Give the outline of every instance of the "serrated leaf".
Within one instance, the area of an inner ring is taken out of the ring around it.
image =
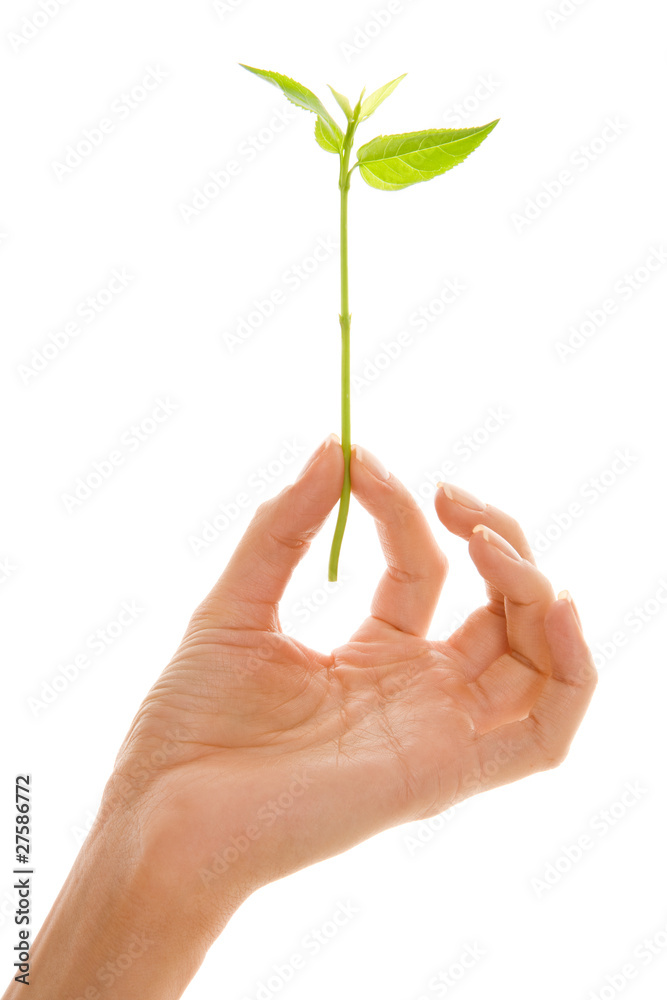
[[[407,72],[379,88],[362,102],[359,120],[359,122],[369,117],[392,92],[405,77]]]
[[[349,99],[335,90],[331,85],[328,85],[335,99],[345,114],[347,119],[351,120],[353,116],[353,110]]]
[[[244,64],[239,64],[244,68],[279,88],[290,102],[303,109],[314,113],[323,119],[328,125],[333,133],[339,138],[342,146],[343,135],[341,129],[315,94],[303,85],[292,79],[278,72],[258,69]]]
[[[334,132],[325,120],[318,116],[315,126],[315,138],[319,145],[325,150],[334,153],[340,153],[342,145],[342,136]]]
[[[465,129],[440,129],[377,137],[358,149],[357,156],[361,175],[370,186],[383,190],[399,190],[418,182],[429,180],[443,173],[462,162],[472,151],[476,149],[497,124],[496,120],[484,126]]]

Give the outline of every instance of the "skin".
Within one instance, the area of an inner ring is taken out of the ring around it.
[[[193,614],[178,650],[139,708],[117,758],[98,817],[32,949],[31,996],[114,1000],[179,998],[234,911],[259,887],[342,851],[391,826],[436,815],[464,798],[562,763],[588,705],[598,678],[571,599],[556,599],[549,581],[539,572],[522,531],[513,519],[491,505],[472,510],[437,490],[436,513],[446,529],[468,541],[470,557],[486,583],[487,599],[446,642],[425,639],[447,572],[447,561],[410,492],[363,449],[352,448],[351,473],[353,495],[374,519],[387,564],[368,615],[347,643],[325,654],[281,633],[278,606],[289,578],[340,497],[345,460],[335,435],[319,448],[294,484],[260,506],[221,578]],[[21,997],[20,984],[12,983],[4,998]]]

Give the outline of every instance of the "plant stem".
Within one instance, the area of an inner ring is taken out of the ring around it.
[[[350,121],[344,138],[339,183],[340,193],[340,259],[341,281],[341,311],[339,317],[341,329],[341,441],[344,458],[344,478],[334,536],[330,555],[328,580],[332,582],[337,581],[338,562],[349,509],[350,497],[350,464],[351,442],[350,393],[350,338],[351,316],[349,308],[347,207],[350,178],[349,162],[357,121],[356,116]]]

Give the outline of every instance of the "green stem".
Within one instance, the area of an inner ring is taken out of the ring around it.
[[[339,184],[341,194],[340,207],[340,258],[341,280],[341,311],[339,316],[341,331],[341,441],[344,458],[344,478],[334,536],[330,555],[328,580],[332,582],[337,581],[338,562],[350,504],[350,464],[351,442],[350,393],[350,338],[351,316],[349,308],[347,207],[350,178],[349,162],[357,121],[356,116],[348,125],[341,153],[341,166]]]

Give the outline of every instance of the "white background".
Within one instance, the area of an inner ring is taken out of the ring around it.
[[[595,699],[563,767],[461,804],[442,820],[397,829],[258,893],[235,916],[186,994],[188,998],[255,998],[278,966],[300,951],[307,967],[265,996],[413,999],[446,995],[428,982],[454,965],[468,945],[485,953],[447,996],[656,998],[667,980],[664,733],[666,558],[663,520],[665,227],[664,38],[654,3],[592,0],[554,4],[405,0],[381,30],[371,24],[386,4],[239,1],[233,4],[72,0],[47,19],[31,0],[5,0],[2,11],[0,272],[3,286],[3,426],[0,615],[3,623],[0,899],[0,971],[12,975],[12,785],[17,771],[34,774],[35,921],[43,920],[73,861],[134,710],[172,654],[193,608],[222,570],[258,502],[291,481],[308,455],[338,423],[338,263],[335,251],[294,291],[282,278],[338,226],[337,161],[313,142],[314,120],[236,64],[278,69],[313,88],[341,119],[326,83],[353,98],[408,70],[398,90],[359,131],[359,143],[381,133],[502,121],[462,168],[397,194],[371,190],[355,171],[349,200],[353,372],[369,377],[353,397],[353,439],[365,445],[420,496],[452,566],[432,635],[441,637],[485,597],[465,550],[434,518],[428,485],[448,461],[457,466],[446,477],[518,517],[555,588],[572,590],[601,672]],[[302,639],[324,649],[342,642],[366,613],[382,563],[373,525],[353,504],[336,592],[324,591],[333,517],[291,582],[282,615]],[[122,442],[123,463],[84,501],[68,507],[64,497]],[[329,921],[342,900],[359,910],[317,956],[306,950],[303,935]],[[233,351],[224,340],[276,288],[286,300]],[[112,626],[124,601],[142,608],[135,621],[99,656],[87,645],[92,632]],[[241,170],[188,221],[183,206],[232,159]],[[437,299],[448,280],[465,287],[455,303],[418,332],[409,317]],[[133,277],[90,324],[79,305],[105,288],[115,268]],[[113,128],[81,163],[64,171],[56,165],[106,116]],[[196,554],[192,540],[241,492],[249,503]],[[175,409],[135,451],[126,443],[161,398]],[[150,69],[163,78],[130,113],[118,109]],[[43,349],[74,320],[79,332],[36,371]],[[89,665],[72,681],[53,683],[77,654],[88,652]],[[387,365],[387,345],[407,329],[412,341]],[[575,864],[563,857],[584,833],[593,844]],[[268,128],[277,110],[293,115],[282,133]],[[588,319],[576,350],[558,351]],[[636,978],[607,983],[629,962]],[[247,143],[261,134],[260,151],[250,160]],[[490,409],[503,412],[502,426],[488,422]],[[271,467],[270,484],[259,490],[261,470]],[[649,962],[642,940],[659,942]]]

